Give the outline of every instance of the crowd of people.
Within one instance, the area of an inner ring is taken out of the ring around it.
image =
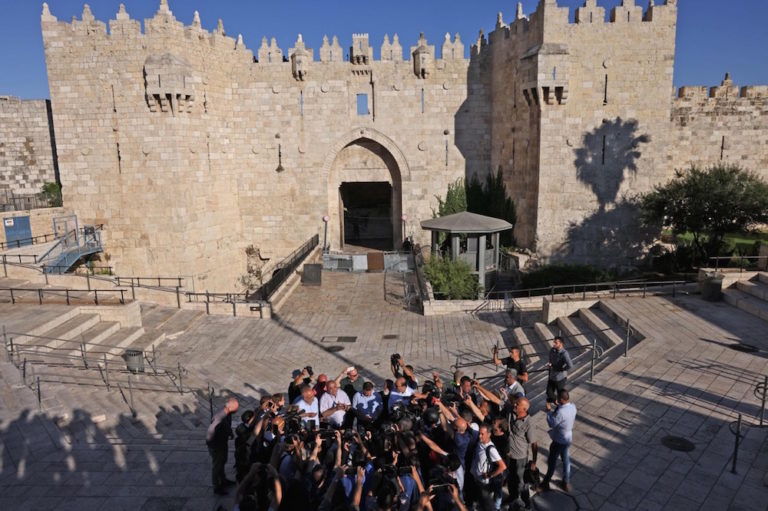
[[[333,379],[324,374],[316,375],[310,366],[294,371],[286,393],[262,396],[257,409],[242,411],[240,423],[233,432],[231,419],[239,410],[238,400],[231,397],[211,421],[206,439],[212,462],[212,481],[215,494],[227,494],[230,487],[235,490],[235,508],[241,511],[260,510],[457,510],[474,509],[489,510],[530,508],[533,491],[548,491],[558,457],[563,461],[562,489],[569,492],[570,466],[568,454],[576,411],[565,385],[572,364],[560,338],[556,338],[549,356],[546,415],[551,440],[546,474],[541,480],[537,469],[539,432],[530,416],[530,401],[524,396],[529,374],[518,347],[509,348],[509,356],[502,359],[494,348],[493,361],[506,367],[503,383],[493,388],[457,371],[451,382],[444,382],[436,372],[420,385],[413,368],[397,353],[390,357],[392,376],[381,389],[363,378],[355,367],[347,367]],[[226,477],[226,468],[231,437],[234,441],[235,482]]]

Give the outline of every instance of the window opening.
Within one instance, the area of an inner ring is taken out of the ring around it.
[[[421,113],[423,114],[425,111],[425,92],[423,87],[421,90]]]
[[[608,76],[606,73],[604,83],[604,95],[603,104],[606,105],[608,104]]]
[[[271,63],[272,61],[272,55],[270,51],[268,54],[268,63]]]
[[[603,135],[602,140],[602,151],[601,164],[604,165],[605,163],[606,143],[606,137],[607,136]]]
[[[300,113],[303,117],[304,111],[304,102],[303,91],[300,91]]]
[[[363,93],[361,94],[357,94],[357,114],[361,116],[369,114],[368,105],[368,95]]]
[[[721,160],[725,159],[724,158],[725,139],[725,136],[722,136],[721,144],[720,159]]]

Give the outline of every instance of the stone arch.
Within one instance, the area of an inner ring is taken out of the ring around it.
[[[330,219],[328,227],[328,242],[331,248],[338,249],[343,247],[344,215],[342,206],[341,187],[343,183],[366,182],[387,182],[392,186],[390,208],[393,248],[398,248],[403,235],[400,217],[403,211],[402,194],[402,183],[410,180],[410,169],[402,152],[390,138],[378,131],[368,128],[357,128],[344,135],[332,148],[325,160],[323,168],[323,175],[327,176],[328,188],[328,215]],[[362,161],[374,160],[369,169]]]

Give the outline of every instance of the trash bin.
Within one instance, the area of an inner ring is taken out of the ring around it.
[[[701,281],[701,295],[704,300],[714,302],[722,299],[722,292],[723,276],[720,272],[715,274],[709,275]]]
[[[144,373],[144,364],[143,351],[137,350],[126,350],[122,356],[126,363],[127,370],[134,373]]]

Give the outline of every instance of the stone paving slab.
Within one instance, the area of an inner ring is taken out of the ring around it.
[[[231,508],[231,497],[219,499],[210,494],[209,459],[202,438],[208,416],[206,382],[215,385],[217,406],[228,392],[235,392],[250,404],[262,393],[286,390],[290,370],[308,364],[332,376],[348,365],[358,365],[362,374],[378,382],[389,376],[389,353],[399,352],[424,375],[436,367],[446,376],[457,355],[476,360],[487,358],[493,345],[510,339],[513,323],[501,314],[421,317],[384,301],[383,274],[324,274],[322,288],[299,288],[275,321],[209,316],[198,319],[187,332],[165,342],[160,354],[162,364],[179,360],[189,369],[188,382],[202,391],[184,396],[150,394],[137,398],[138,418],[133,419],[114,392],[66,387],[70,419],[58,426],[50,418],[36,413],[34,393],[16,385],[18,374],[13,366],[0,366],[0,509],[215,509],[219,503]],[[765,475],[768,470],[768,445],[765,430],[749,428],[740,451],[736,475],[729,474],[733,437],[727,427],[739,412],[753,423],[758,406],[751,389],[767,370],[768,324],[723,303],[711,304],[694,297],[618,299],[611,304],[647,337],[629,353],[604,368],[592,383],[581,382],[571,395],[579,410],[571,455],[573,463],[572,494],[582,509],[766,509]],[[671,451],[661,445],[661,437],[671,434],[687,437],[696,447],[690,454]],[[738,353],[726,346],[739,340],[758,346],[762,351],[755,354]],[[333,336],[357,336],[355,343],[337,343]],[[479,374],[494,373],[492,366],[477,366]],[[343,346],[343,351],[329,352],[327,346]],[[540,441],[545,455],[548,442],[543,434]],[[96,422],[99,413],[109,415]]]

